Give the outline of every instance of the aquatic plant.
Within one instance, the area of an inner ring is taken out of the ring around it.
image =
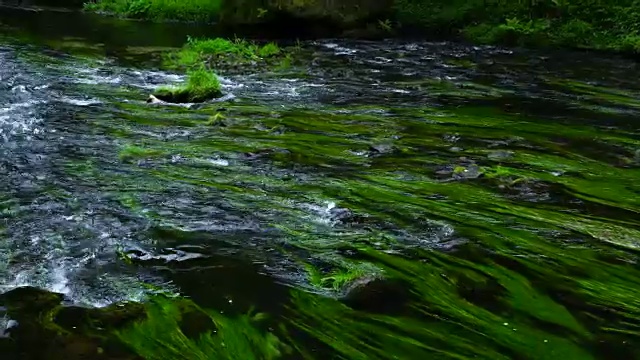
[[[218,69],[254,63],[257,61],[264,61],[279,58],[283,51],[276,43],[271,42],[261,45],[242,39],[237,38],[233,40],[222,38],[216,38],[212,39],[202,38],[201,39],[189,37],[185,45],[177,52],[168,54],[165,58],[165,66],[172,68],[190,68],[202,66],[203,64],[213,69]],[[287,55],[291,55],[289,51]]]
[[[561,77],[580,65],[572,63],[555,72],[550,60],[539,74],[528,56],[492,55],[515,62],[494,77],[472,56],[475,66],[459,62],[440,71],[459,76],[443,83],[430,80],[434,61],[419,62],[418,50],[410,69],[426,69],[427,75],[338,78],[350,70],[371,70],[357,63],[376,59],[364,50],[334,76],[326,66],[320,79],[309,73],[297,81],[324,82],[320,91],[276,101],[262,94],[264,86],[282,86],[282,82],[261,74],[236,78],[264,81],[242,101],[194,108],[148,106],[139,101],[140,89],[113,93],[122,87],[112,84],[64,84],[65,93],[99,96],[107,105],[77,108],[72,120],[66,108],[50,124],[57,132],[47,175],[64,174],[54,182],[44,176],[36,203],[47,204],[37,217],[55,229],[76,224],[91,229],[94,220],[99,223],[95,246],[110,248],[116,239],[101,240],[102,230],[124,228],[123,237],[136,246],[117,246],[105,262],[136,274],[158,273],[192,300],[151,298],[143,314],[121,324],[106,317],[59,317],[49,311],[32,314],[56,331],[15,330],[11,337],[48,342],[56,355],[86,349],[89,358],[196,358],[311,358],[388,359],[390,353],[400,358],[505,359],[525,357],[581,359],[638,358],[640,330],[638,250],[640,201],[639,135],[634,122],[640,109],[631,65],[600,69],[595,82]],[[22,199],[13,197],[22,188],[9,176],[0,207],[4,222],[2,265],[10,266],[23,255],[24,233],[35,209],[31,185]],[[369,277],[399,282],[404,293],[367,290]],[[177,161],[118,162],[119,151],[133,159],[165,155]],[[341,88],[340,102],[317,100],[320,94]],[[51,70],[45,54],[33,65],[37,74]],[[246,311],[250,304],[275,317],[274,322]],[[365,301],[349,301],[353,284],[366,294]],[[89,334],[87,342],[62,342],[68,334]],[[6,166],[11,175],[21,178],[24,168]],[[129,353],[112,355],[124,342]],[[16,305],[25,306],[25,296],[15,295]],[[460,47],[454,47],[452,58],[461,56]],[[412,90],[398,95],[386,89]],[[372,78],[382,85],[370,90]],[[88,212],[83,203],[98,205]],[[518,85],[504,85],[505,77]]]
[[[214,72],[201,68],[196,70],[189,70],[187,73],[187,80],[185,85],[173,87],[162,87],[154,92],[154,96],[161,100],[176,103],[201,102],[222,96],[220,81]]]
[[[223,315],[215,311],[209,311],[202,309],[187,299],[172,299],[157,297],[146,303],[146,318],[130,327],[118,331],[117,335],[120,340],[131,347],[137,354],[148,360],[181,359],[213,360],[218,359],[275,359],[280,357],[287,349],[273,333],[259,330],[257,326],[261,318],[260,314],[246,314],[235,317]]]
[[[133,160],[159,156],[162,155],[162,152],[157,150],[149,149],[133,145],[127,145],[120,150],[118,156],[121,161],[129,161]]]

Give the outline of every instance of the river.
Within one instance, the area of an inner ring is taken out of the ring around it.
[[[640,359],[640,268],[637,261],[640,242],[640,70],[636,62],[618,56],[580,52],[507,49],[442,42],[399,40],[373,42],[327,39],[301,42],[307,61],[299,67],[246,74],[220,73],[227,100],[202,106],[162,106],[146,104],[146,97],[156,86],[183,81],[183,76],[159,69],[158,52],[181,45],[187,34],[204,35],[209,30],[180,24],[145,24],[52,10],[31,11],[3,8],[0,17],[0,288],[2,358],[191,359],[230,358],[467,359]],[[118,316],[122,302],[145,304],[145,318],[116,325],[104,316]]]

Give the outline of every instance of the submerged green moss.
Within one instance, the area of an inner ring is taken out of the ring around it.
[[[152,269],[162,273],[194,300],[153,298],[144,317],[116,329],[118,342],[142,358],[313,358],[388,359],[390,353],[400,358],[505,359],[530,356],[573,359],[636,358],[640,323],[640,307],[634,297],[640,285],[636,254],[640,244],[639,166],[634,163],[640,144],[632,121],[638,116],[633,91],[594,86],[581,82],[552,80],[542,85],[566,96],[570,110],[554,110],[552,115],[508,106],[519,96],[512,91],[472,86],[463,89],[424,80],[416,86],[439,95],[443,101],[432,106],[392,101],[383,94],[384,105],[367,103],[360,105],[250,100],[194,108],[149,106],[129,99],[139,95],[118,94],[111,106],[78,117],[100,136],[115,141],[102,143],[104,157],[84,152],[55,163],[72,185],[95,189],[105,202],[112,202],[121,222],[140,219],[145,231],[133,232],[142,244],[171,253],[144,254],[118,249],[119,265],[134,271]],[[344,293],[371,278],[400,281],[407,293],[368,292],[368,303],[350,301]],[[248,314],[239,302],[254,304],[277,319],[273,323]],[[0,204],[4,215],[29,211],[27,204],[8,199]],[[619,111],[613,117],[589,106],[593,101]],[[249,265],[228,264],[223,259],[248,258]],[[126,159],[150,159],[144,163],[117,160],[120,150]],[[535,98],[536,107],[545,108],[545,98]],[[179,251],[199,256],[178,258]],[[212,268],[225,276],[208,276]],[[228,293],[241,294],[228,303]],[[262,275],[269,286],[254,280]],[[104,91],[87,86],[83,92]]]
[[[119,159],[123,161],[128,161],[160,156],[164,154],[160,151],[145,148],[133,145],[128,145],[124,147],[120,151],[118,155]]]
[[[215,311],[208,311],[200,308],[186,299],[176,300],[157,298],[147,305],[147,318],[126,329],[119,331],[117,335],[121,341],[127,344],[145,359],[217,359],[276,359],[281,357],[287,350],[273,332],[258,330],[260,316],[251,314],[234,317],[225,316]]]

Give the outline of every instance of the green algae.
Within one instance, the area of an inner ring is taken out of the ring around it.
[[[640,109],[640,100],[638,100],[639,94],[635,91],[611,88],[603,85],[597,85],[591,84],[581,81],[562,79],[548,79],[547,81],[553,85],[559,86],[566,90],[570,91],[579,95],[582,102],[592,105],[601,105],[609,107],[614,106],[636,109]]]
[[[235,317],[229,317],[216,312],[202,309],[186,299],[176,300],[157,298],[147,305],[147,318],[116,334],[120,340],[128,345],[145,359],[272,359],[280,358],[285,349],[274,333],[260,331],[256,326],[261,316],[250,314]],[[197,329],[200,333],[190,333]]]
[[[314,225],[299,220],[279,229],[288,229],[286,242],[332,264],[333,269],[327,273],[309,268],[309,282],[318,287],[338,291],[355,278],[371,275],[370,264],[381,267],[386,275],[411,281],[417,299],[415,312],[437,318],[428,321],[416,316],[407,317],[359,315],[335,300],[296,292],[288,321],[346,358],[386,358],[390,352],[409,357],[439,356],[445,358],[510,358],[509,353],[529,353],[534,351],[543,358],[567,357],[585,359],[592,358],[579,344],[588,343],[596,331],[621,332],[633,337],[634,330],[607,320],[607,326],[585,328],[584,316],[549,295],[554,290],[541,288],[537,278],[490,262],[481,266],[453,255],[424,254],[432,265],[382,254],[378,250],[404,247],[393,232],[376,237],[368,231],[348,237],[333,235],[319,237]],[[444,183],[422,176],[420,182],[408,182],[384,171],[372,171],[357,176],[342,174],[339,180],[324,180],[321,185],[297,185],[252,173],[248,167],[242,176],[234,175],[243,168],[209,170],[173,165],[145,173],[167,184],[177,182],[220,190],[233,190],[225,195],[241,207],[279,208],[292,219],[299,218],[294,209],[280,205],[276,194],[306,192],[305,198],[312,199],[321,194],[342,198],[341,204],[356,212],[382,218],[393,216],[394,221],[410,228],[410,219],[421,218],[441,219],[454,225],[459,233],[476,239],[512,258],[509,250],[516,246],[518,255],[530,253],[530,260],[521,257],[522,264],[548,279],[550,270],[557,270],[557,284],[572,280],[572,276],[561,270],[566,264],[572,267],[594,266],[593,253],[558,252],[557,246],[540,236],[532,236],[529,230],[506,229],[495,233],[495,226],[505,226],[507,218],[517,216],[521,225],[527,225],[539,231],[543,228],[575,231],[594,238],[624,246],[634,246],[628,241],[638,237],[638,233],[594,219],[537,208],[517,206],[484,188],[483,182],[459,183]],[[350,116],[320,116],[317,124],[309,123],[310,115],[290,115],[277,118],[277,123],[296,133],[297,141],[282,135],[262,135],[245,122],[237,122],[214,132],[203,129],[209,139],[203,143],[196,139],[159,146],[195,158],[214,152],[228,154],[267,147],[281,146],[305,153],[305,157],[287,157],[284,163],[293,161],[305,166],[327,163],[332,155],[346,172],[372,160],[346,155],[346,150],[358,143],[345,141],[343,146],[331,151],[316,149],[330,144],[334,148],[341,143],[325,139],[353,132]],[[617,174],[612,183],[623,188],[635,176],[625,170],[601,165],[608,172],[592,171],[601,174],[597,180],[564,175],[559,177],[548,173],[549,169],[580,173],[597,161],[586,162],[580,157],[573,161],[558,157],[525,156],[521,150],[514,158],[499,165],[493,177],[497,179],[513,176],[564,182],[602,202],[625,204],[629,210],[637,209],[634,198],[583,185]],[[583,300],[601,307],[620,307],[627,315],[626,319],[635,325],[638,314],[632,299],[622,295],[622,289],[611,291],[612,283],[603,279],[607,275],[590,272],[591,280],[572,288],[583,289]],[[460,300],[458,287],[448,279],[477,278],[475,288],[496,281],[506,292],[489,308],[505,309],[496,313],[483,309],[484,305]],[[193,343],[171,330],[155,335],[177,334],[175,339],[166,340],[171,352],[206,358],[206,354],[220,351],[207,336]],[[361,271],[357,266],[359,262],[343,261],[332,249],[347,246],[365,249],[375,241],[377,250],[366,250],[371,257]],[[147,349],[150,338],[145,336],[133,348],[147,359],[158,354]],[[563,335],[556,335],[537,328],[541,323],[554,325]],[[306,133],[296,132],[298,116],[306,118]],[[259,347],[248,354],[238,351],[246,358],[271,352]],[[447,196],[447,201],[431,201],[424,197],[435,193]],[[291,346],[304,355],[305,345],[290,339]],[[371,122],[357,132],[375,134]],[[554,265],[541,262],[552,253]],[[242,109],[229,109],[234,118],[242,113]],[[145,328],[136,334],[155,334]],[[248,134],[260,135],[251,139],[239,137]],[[409,154],[414,150],[410,143],[405,145]],[[433,146],[445,146],[434,138]],[[613,270],[627,267],[605,265]],[[380,204],[380,209],[370,208],[372,203]],[[269,117],[261,119],[267,123],[274,122]],[[527,168],[510,165],[525,163]],[[265,197],[263,190],[269,188],[269,196]]]
[[[119,152],[118,156],[120,160],[125,161],[132,161],[130,160],[149,158],[153,157],[162,156],[164,153],[150,149],[146,149],[142,147],[131,145],[127,145]]]
[[[221,315],[217,309],[196,309],[215,325],[190,337],[188,327],[181,327],[182,307],[193,310],[194,304],[163,300],[149,303],[148,318],[117,332],[118,338],[143,358],[274,358],[285,355],[290,348],[294,357],[323,358],[322,352],[342,358],[386,359],[390,353],[402,358],[512,358],[534,353],[539,358],[601,359],[610,348],[637,341],[640,310],[635,294],[639,286],[635,254],[639,245],[638,168],[614,161],[617,155],[632,157],[638,142],[632,128],[604,128],[500,111],[493,106],[417,107],[364,107],[335,108],[327,105],[308,108],[238,103],[225,104],[224,126],[212,126],[206,122],[218,112],[214,107],[157,109],[140,103],[118,103],[105,114],[84,119],[117,140],[103,159],[82,159],[65,163],[64,171],[79,184],[88,184],[108,194],[123,208],[148,220],[152,226],[185,229],[182,217],[170,217],[157,199],[171,199],[189,194],[207,204],[233,209],[243,216],[253,216],[265,233],[276,233],[277,242],[252,242],[258,261],[269,262],[265,248],[292,259],[298,274],[278,332],[260,331],[250,315]],[[407,282],[411,300],[387,313],[374,313],[353,308],[338,299],[357,280],[378,276]],[[211,231],[221,238],[210,241],[241,247],[254,240]],[[332,219],[325,201],[350,211],[352,217]],[[481,169],[479,177],[456,177],[475,166]],[[172,241],[188,244],[190,229]],[[497,149],[509,149],[509,156],[490,156]],[[614,97],[606,101],[623,105],[629,99]],[[167,137],[167,133],[187,130],[190,135]],[[587,140],[596,150],[577,146]],[[263,294],[256,294],[256,303],[266,302]],[[17,208],[10,200],[1,209]],[[308,349],[308,338],[313,338],[315,349]],[[124,266],[145,266],[131,260]],[[498,95],[488,92],[485,101]],[[638,355],[633,348],[625,356]],[[149,160],[140,165],[135,159]]]

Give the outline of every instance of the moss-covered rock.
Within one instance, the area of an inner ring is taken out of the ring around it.
[[[159,100],[171,103],[198,103],[217,98],[222,96],[221,86],[217,77],[213,72],[203,69],[200,69],[187,72],[187,84],[177,87],[166,87],[160,88],[154,92],[153,96]],[[151,97],[149,102],[153,102],[153,97]]]
[[[11,328],[3,334],[4,339],[0,339],[0,351],[3,359],[138,359],[119,339],[112,335],[112,331],[125,327],[137,320],[144,319],[146,314],[143,304],[119,304],[99,309],[62,306],[63,295],[31,287],[21,287],[0,295],[0,307],[5,309],[3,316],[11,320]]]

